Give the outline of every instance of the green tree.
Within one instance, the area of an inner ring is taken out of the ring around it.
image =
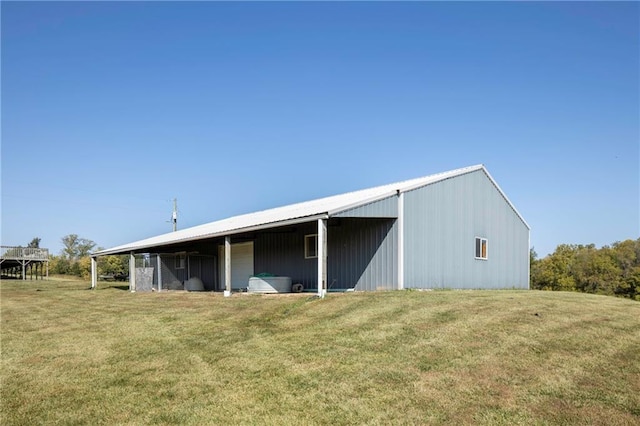
[[[533,274],[532,279],[532,288],[544,290],[571,291],[575,291],[575,280],[571,273],[571,267],[576,251],[576,246],[563,244],[558,246],[554,252],[546,257],[536,262],[532,270]]]
[[[640,239],[635,240],[628,240],[614,243],[611,248],[612,255],[620,269],[621,278],[617,286],[614,290],[615,294],[625,297],[640,300]]]
[[[615,295],[614,289],[619,285],[621,277],[621,273],[620,269],[611,255],[611,251],[607,246],[597,250],[593,244],[580,248],[576,254],[572,267],[572,272],[576,282],[576,289],[582,292],[610,295]]]
[[[59,272],[79,276],[87,276],[91,273],[85,271],[90,270],[90,261],[89,254],[97,244],[94,241],[80,237],[76,234],[70,234],[62,237],[63,248],[60,256],[62,259],[58,260]]]
[[[123,256],[119,255],[114,255],[110,256],[103,256],[98,258],[98,269],[100,274],[110,274],[127,273],[128,265],[128,259],[126,255]]]
[[[41,238],[35,236],[27,246],[29,248],[40,248],[40,246]]]
[[[64,275],[69,274],[71,269],[70,265],[70,261],[63,256],[59,256],[51,255],[49,261],[49,270],[51,274],[55,274]]]
[[[89,278],[91,275],[91,258],[88,256],[84,256],[79,259],[76,263],[77,267],[76,275],[80,276],[84,278]]]
[[[63,244],[62,255],[71,260],[77,260],[84,256],[88,256],[91,251],[97,244],[91,240],[81,238],[76,234],[70,234],[65,236],[61,240]]]
[[[535,263],[538,259],[538,255],[533,246],[530,250],[530,265],[534,265]]]
[[[539,275],[540,265],[541,260],[538,259],[538,255],[533,246],[530,250],[530,287],[533,289],[542,289],[540,286],[540,279]]]
[[[69,266],[69,272],[67,272],[71,275],[78,276],[78,277],[82,276],[82,271],[80,265],[80,260],[76,260],[74,261],[70,261]]]
[[[531,287],[535,289],[550,290],[567,290],[617,296],[640,300],[640,239],[619,242],[598,249],[595,245],[573,245],[563,244],[558,246],[554,252],[542,259],[538,259],[534,250],[530,250],[531,270]]]

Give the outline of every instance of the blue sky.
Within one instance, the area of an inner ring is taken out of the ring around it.
[[[541,256],[563,243],[602,245],[640,236],[640,82],[640,8],[638,3],[468,2],[349,3],[87,2],[1,2],[2,245],[24,245],[38,235],[43,245],[59,253],[62,237],[73,232],[106,248],[170,231],[171,199],[178,198],[180,229],[239,214],[483,163],[532,227],[531,242]]]

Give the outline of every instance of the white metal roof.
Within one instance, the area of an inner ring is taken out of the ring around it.
[[[399,192],[404,192],[446,179],[479,170],[483,170],[526,225],[525,221],[488,173],[482,164],[450,171],[410,180],[303,202],[233,217],[133,242],[97,252],[93,255],[103,255],[130,252],[153,247],[235,234],[246,231],[313,220],[322,217],[329,217],[337,213],[393,195]]]

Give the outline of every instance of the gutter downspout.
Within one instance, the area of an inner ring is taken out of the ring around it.
[[[398,280],[397,287],[398,290],[404,290],[404,192],[398,191],[398,201],[397,214],[398,212],[397,225],[398,238],[397,245],[398,243],[397,250],[398,273],[397,280]]]

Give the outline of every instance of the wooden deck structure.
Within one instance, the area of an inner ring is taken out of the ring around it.
[[[5,246],[0,246],[0,269],[3,278],[16,278],[27,279],[27,268],[29,271],[30,279],[33,280],[35,268],[35,278],[37,281],[39,273],[41,279],[48,278],[49,249],[43,248],[19,247]]]

